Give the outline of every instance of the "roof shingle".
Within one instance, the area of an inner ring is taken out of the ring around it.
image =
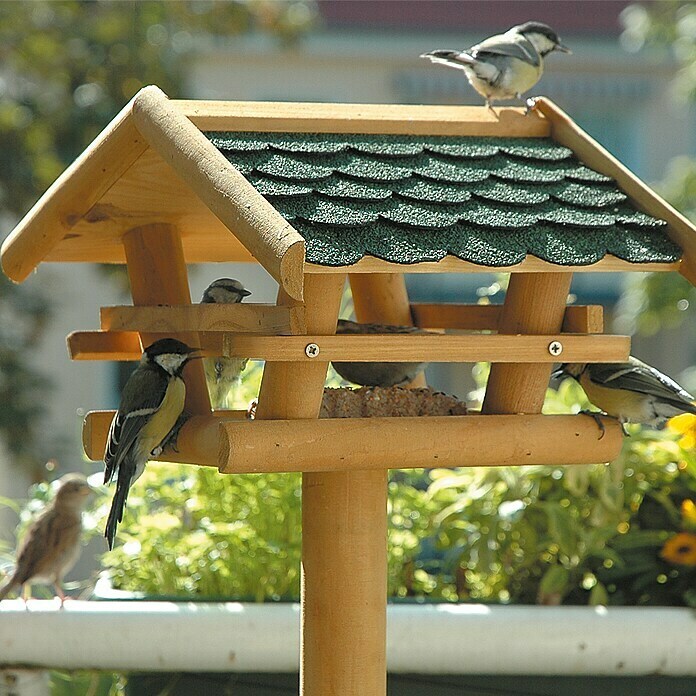
[[[665,234],[666,223],[637,210],[612,179],[583,165],[569,149],[545,138],[443,137],[428,136],[226,132],[206,134],[211,141],[307,240],[307,262],[328,266],[351,265],[367,254],[395,263],[406,264],[439,260],[449,254],[480,265],[502,267],[519,263],[529,254],[559,265],[587,265],[611,254],[634,263],[678,261],[682,251]]]

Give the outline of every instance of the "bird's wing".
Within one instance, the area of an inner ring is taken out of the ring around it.
[[[130,377],[124,388],[120,407],[111,424],[104,456],[105,470],[105,483],[110,482],[136,440],[138,434],[147,421],[159,408],[164,398],[167,387],[167,380],[162,379],[156,368],[148,366],[138,366],[139,373],[137,381]],[[127,405],[127,412],[124,412],[124,405]]]
[[[474,46],[466,52],[477,60],[485,59],[485,55],[493,55],[511,57],[516,58],[536,67],[541,64],[540,56],[530,41],[520,34],[514,33],[510,33],[493,36]]]
[[[60,516],[54,508],[50,507],[38,517],[28,530],[19,547],[16,570],[13,579],[16,584],[23,584],[35,577],[39,577],[51,570],[53,565],[62,551],[61,536],[65,526],[61,523]]]
[[[693,397],[672,379],[650,366],[632,357],[629,363],[593,364],[589,370],[590,380],[606,388],[629,390],[670,403],[693,413],[696,409],[693,405]]]

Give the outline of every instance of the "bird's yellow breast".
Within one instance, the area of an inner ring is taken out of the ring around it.
[[[140,448],[145,457],[159,446],[175,425],[177,420],[183,411],[186,392],[185,384],[181,378],[175,376],[169,382],[165,395],[159,408],[151,417],[141,431],[138,439]]]
[[[605,387],[592,382],[586,370],[580,376],[579,381],[588,398],[594,405],[612,416],[634,422],[640,422],[650,417],[648,406],[648,400],[645,396],[633,391]]]

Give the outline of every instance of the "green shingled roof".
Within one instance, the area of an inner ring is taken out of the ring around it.
[[[307,262],[331,266],[353,264],[367,254],[392,262],[404,264],[439,260],[448,254],[484,266],[506,266],[521,262],[527,254],[561,265],[590,265],[610,253],[632,263],[671,262],[680,259],[681,251],[665,234],[666,223],[636,210],[612,179],[583,165],[569,149],[543,138],[445,137],[380,135],[224,132],[205,135],[307,240]]]

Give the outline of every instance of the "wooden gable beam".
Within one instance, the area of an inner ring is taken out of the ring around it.
[[[132,113],[132,99],[93,142],[56,180],[4,241],[1,252],[3,272],[13,281],[22,282],[63,238],[77,222],[82,219],[109,188],[116,182],[147,148],[147,143],[135,125]]]
[[[304,239],[215,147],[172,101],[158,87],[150,86],[141,90],[133,99],[133,117],[137,127],[149,144],[188,184],[193,191],[239,240],[293,299],[302,300],[303,294],[305,246]]]
[[[541,97],[536,100],[534,108],[548,119],[551,127],[551,137],[557,142],[573,150],[580,159],[590,167],[614,179],[622,190],[628,195],[637,208],[655,217],[665,220],[668,224],[667,232],[671,239],[682,248],[684,255],[679,271],[692,285],[696,285],[696,226],[663,199],[590,136],[575,124],[569,116],[549,99]]]

